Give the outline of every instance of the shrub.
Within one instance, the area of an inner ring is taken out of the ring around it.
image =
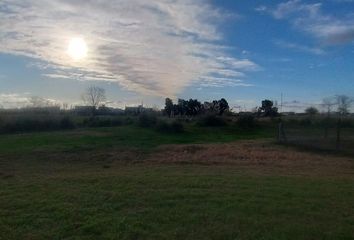
[[[134,120],[130,117],[126,117],[123,122],[123,124],[128,125],[134,124]]]
[[[313,124],[313,120],[309,118],[306,118],[299,120],[299,124],[302,126],[312,126]]]
[[[213,115],[210,115],[203,117],[198,120],[197,124],[203,126],[213,127],[220,126],[225,126],[226,124],[225,120],[221,117]]]
[[[13,120],[15,121],[8,122],[4,124],[1,130],[2,133],[7,133],[26,132],[40,131],[57,130],[61,128],[60,123],[58,120],[54,119],[36,119],[21,118],[17,119]]]
[[[111,121],[111,126],[122,126],[123,125],[123,121],[121,119],[117,118],[112,118]]]
[[[350,128],[354,127],[354,120],[352,119],[342,119],[341,122],[341,127],[345,127]]]
[[[184,125],[181,123],[177,121],[173,121],[172,123],[169,123],[165,121],[159,121],[156,126],[156,129],[161,132],[170,133],[179,133],[184,132]]]
[[[148,128],[151,127],[155,126],[157,121],[157,117],[155,115],[149,114],[143,114],[139,116],[138,123],[140,127]]]
[[[96,117],[92,118],[88,118],[83,121],[83,125],[87,127],[104,127],[121,126],[122,124],[122,123],[121,119],[117,118],[105,117]]]
[[[242,115],[244,116],[240,116],[237,121],[237,126],[241,128],[243,128],[250,129],[255,127],[256,125],[255,119],[254,116],[250,115]]]
[[[184,125],[181,123],[177,121],[173,121],[175,122],[172,122],[171,127],[173,132],[177,133],[184,132]]]
[[[60,124],[60,128],[63,129],[74,129],[76,126],[74,122],[69,117],[65,117],[61,119]]]

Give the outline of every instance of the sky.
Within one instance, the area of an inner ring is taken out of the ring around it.
[[[31,97],[38,96],[54,102],[75,105],[82,104],[81,96],[87,87],[94,85],[105,88],[108,106],[122,107],[140,104],[162,107],[166,98],[196,98],[202,101],[225,98],[234,110],[249,110],[259,105],[264,98],[280,102],[283,95],[283,111],[299,111],[308,106],[319,106],[323,98],[339,94],[354,96],[354,0],[337,0],[315,1],[293,0],[287,1],[227,0],[103,0],[0,0],[0,108],[21,107],[29,105]],[[74,38],[84,41],[88,51],[79,59],[74,58],[68,49]]]

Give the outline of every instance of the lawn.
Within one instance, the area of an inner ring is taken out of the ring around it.
[[[200,129],[191,129],[180,135],[162,134],[152,130],[133,127],[117,127],[63,132],[39,133],[5,136],[0,140],[0,239],[203,239],[354,239],[354,165],[352,159],[305,153],[274,145],[268,141],[254,139],[269,137],[270,133],[263,130],[248,133],[226,128],[217,128],[212,131]],[[195,145],[181,145],[181,143],[208,143]],[[163,142],[174,145],[160,147]],[[242,138],[253,139],[245,142]]]
[[[194,143],[221,142],[227,142],[244,139],[271,138],[275,136],[274,129],[264,128],[257,128],[252,130],[244,131],[232,126],[218,127],[198,127],[191,124],[186,126],[185,132],[176,134],[172,133],[161,133],[153,129],[147,128],[143,128],[132,125],[118,127],[81,129],[55,132],[30,133],[6,135],[0,135],[0,154],[3,153],[30,153],[34,151],[77,151],[89,149],[95,149],[115,147],[132,147],[147,150],[163,144]]]

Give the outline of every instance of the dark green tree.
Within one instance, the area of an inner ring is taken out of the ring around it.
[[[200,113],[202,109],[202,104],[196,99],[190,99],[187,103],[187,115],[190,116],[195,116],[199,114],[200,114]]]
[[[164,109],[166,113],[170,118],[173,112],[174,105],[172,100],[170,98],[166,98],[165,101],[165,107]]]
[[[219,115],[223,115],[225,112],[226,111],[230,110],[229,109],[229,106],[227,101],[223,98],[222,99],[218,101],[218,105]]]
[[[315,115],[319,113],[318,109],[314,107],[309,107],[305,109],[305,113],[309,115]]]
[[[278,115],[278,109],[277,107],[273,107],[273,102],[271,100],[267,100],[267,99],[262,101],[262,105],[259,109],[260,112],[263,116],[268,117],[274,117]]]
[[[178,114],[182,116],[186,115],[187,114],[188,106],[188,101],[187,101],[183,99],[178,99],[177,110],[178,110]]]

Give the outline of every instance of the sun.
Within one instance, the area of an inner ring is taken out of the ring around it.
[[[87,55],[88,50],[87,45],[84,39],[82,38],[76,37],[78,38],[72,38],[69,43],[68,47],[67,52],[70,57],[75,60],[80,60],[86,57]]]

